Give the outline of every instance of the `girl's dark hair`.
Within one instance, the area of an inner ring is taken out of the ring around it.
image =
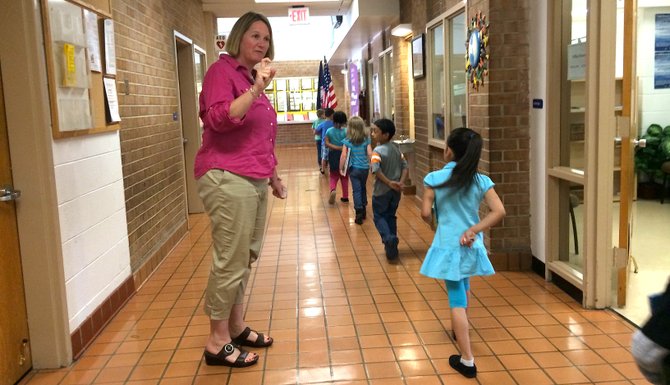
[[[394,124],[392,120],[385,118],[381,118],[383,119],[376,120],[373,124],[378,127],[381,133],[384,134],[389,134],[389,140],[395,135],[396,129]]]
[[[347,114],[341,111],[335,111],[333,115],[333,123],[341,125],[341,126],[346,125],[347,121]]]
[[[453,153],[456,164],[449,179],[440,187],[452,187],[456,190],[467,189],[474,183],[477,173],[483,143],[481,135],[468,128],[463,127],[452,130],[447,139],[447,146]]]

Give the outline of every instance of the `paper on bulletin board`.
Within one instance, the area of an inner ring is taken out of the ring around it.
[[[104,83],[105,93],[110,122],[120,122],[119,106],[118,97],[116,86],[115,79],[109,78],[104,78],[103,81]]]
[[[91,71],[100,72],[102,71],[101,55],[99,38],[98,17],[94,12],[84,9],[84,14],[85,32],[87,45],[89,66]]]
[[[105,66],[106,74],[111,75],[116,75],[116,64],[115,49],[114,32],[113,19],[105,19],[103,27],[104,33],[105,55]]]
[[[568,67],[567,80],[584,80],[586,71],[586,42],[571,44],[567,46],[568,60]]]
[[[77,70],[76,66],[75,53],[75,49],[74,45],[67,43],[63,44],[63,55],[65,62],[64,66],[63,81],[63,87],[73,87],[77,86]]]

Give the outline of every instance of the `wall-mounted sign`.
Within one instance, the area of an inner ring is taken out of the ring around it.
[[[292,25],[309,24],[309,7],[297,7],[295,8],[289,8],[288,11],[289,24]]]
[[[670,88],[670,14],[664,13],[655,14],[655,18],[654,69],[654,89],[665,89]]]
[[[215,39],[215,43],[217,50],[222,51],[224,48],[225,47],[226,35],[217,35]]]
[[[583,42],[568,45],[567,49],[568,59],[568,67],[567,80],[584,80],[586,71],[586,44],[587,43]]]

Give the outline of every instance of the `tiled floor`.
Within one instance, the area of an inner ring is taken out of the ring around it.
[[[242,370],[206,366],[201,356],[209,327],[201,303],[210,263],[210,239],[208,219],[202,215],[190,216],[190,232],[76,363],[65,369],[30,372],[21,385],[92,384],[175,385],[345,384],[349,385],[490,384],[645,384],[628,351],[632,327],[611,311],[587,311],[557,288],[533,273],[499,273],[487,279],[473,279],[473,302],[469,311],[474,352],[479,372],[476,381],[463,378],[449,367],[447,358],[458,350],[444,330],[450,330],[450,315],[444,285],[417,273],[433,234],[421,220],[411,197],[403,198],[399,212],[400,264],[387,264],[381,243],[370,218],[361,226],[355,225],[352,203],[328,205],[327,179],[318,173],[311,148],[279,148],[281,174],[290,189],[287,201],[271,199],[267,234],[262,254],[249,283],[246,318],[250,326],[274,336],[274,346],[260,350],[260,364]]]

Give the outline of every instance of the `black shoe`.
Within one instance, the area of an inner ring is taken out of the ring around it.
[[[386,256],[389,261],[393,261],[398,259],[399,252],[398,251],[398,242],[399,242],[398,238],[395,238],[391,240],[384,243]]]
[[[359,225],[360,225],[363,223],[364,217],[364,209],[355,209],[356,214],[355,219],[355,223]]]
[[[247,367],[256,364],[259,358],[257,354],[253,361],[245,362],[246,358],[250,353],[242,349],[237,347],[233,343],[229,343],[224,345],[224,346],[218,354],[209,353],[206,349],[204,352],[205,361],[208,366],[225,366],[237,368]],[[235,350],[239,350],[240,353],[234,362],[226,360],[227,357],[235,352]]]
[[[344,197],[343,196],[340,200],[342,201],[340,202],[347,203],[349,202],[349,199]]]
[[[268,347],[273,344],[273,340],[270,336],[266,342],[264,334],[256,331],[248,327],[246,327],[242,333],[236,337],[232,339],[232,343],[240,346],[259,347]],[[248,337],[253,331],[258,337],[254,340],[249,340]]]
[[[464,376],[468,378],[476,378],[477,372],[476,365],[471,366],[467,366],[461,362],[461,355],[451,355],[449,358],[449,365],[454,369]]]

